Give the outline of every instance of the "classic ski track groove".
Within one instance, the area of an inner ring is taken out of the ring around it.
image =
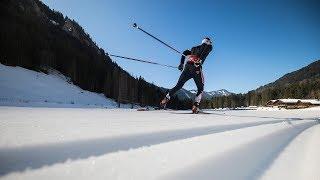
[[[239,144],[233,147],[221,155],[210,158],[210,156],[204,159],[200,159],[191,164],[191,166],[184,167],[182,171],[174,171],[170,174],[162,173],[161,176],[155,179],[238,179],[250,179],[259,179],[262,174],[268,169],[288,145],[300,134],[306,130],[318,124],[317,121],[307,121],[309,120],[296,124],[284,124],[283,128],[274,131],[263,135],[251,140],[244,144]],[[157,144],[154,146],[145,147],[142,149],[132,149],[129,151],[118,152],[109,156],[95,157],[99,159],[114,156],[113,160],[124,160],[128,154],[142,156],[148,159],[155,156],[160,156],[164,154],[163,150],[164,146],[168,146],[168,143],[175,146],[178,145],[187,149],[190,144],[198,144],[198,140],[208,143],[212,143],[208,137],[214,137],[214,134],[208,134],[208,136],[196,137],[192,140],[187,139],[183,139],[176,141],[171,141],[165,144]],[[57,173],[55,168],[61,169],[65,164],[60,164],[57,166],[48,167],[48,173]],[[40,171],[36,169],[31,172],[31,176],[26,176],[26,179],[31,179],[38,176]],[[135,158],[130,158],[128,163],[140,165]],[[86,161],[71,163],[71,167],[77,168],[80,162],[83,162],[88,165]],[[133,179],[140,179],[143,177],[143,173],[137,176],[132,176]],[[10,174],[3,179],[14,179],[14,176]],[[68,175],[63,172],[62,179],[68,179]],[[223,172],[227,169],[233,173],[223,173],[221,178],[221,172]],[[260,125],[264,126],[277,125],[279,123]],[[215,173],[217,173],[219,177],[214,177]],[[246,164],[242,166],[235,163]],[[200,176],[204,174],[208,175],[211,177],[205,176]],[[255,129],[255,125],[249,129]],[[145,155],[144,152],[150,152]],[[242,128],[237,130],[243,131]],[[273,146],[269,146],[271,142]],[[162,152],[160,155],[156,153]],[[223,132],[228,134],[228,131]],[[123,171],[119,169],[121,173]],[[124,168],[127,166],[121,167]]]
[[[282,120],[284,121],[277,120],[256,122],[242,123],[230,125],[217,125],[185,129],[164,131],[159,132],[126,136],[107,138],[103,138],[79,141],[50,144],[33,146],[27,146],[19,148],[4,148],[0,149],[0,158],[3,164],[7,165],[0,168],[0,176],[17,171],[22,171],[26,169],[37,169],[41,167],[58,163],[62,163],[68,160],[86,159],[92,156],[98,156],[119,151],[126,151],[130,149],[136,149],[145,146],[150,146],[163,143],[180,140],[206,135],[241,129],[251,127],[285,122],[290,123],[290,121],[301,121],[301,119],[297,120]]]
[[[314,123],[311,122],[296,126],[295,128],[283,129],[277,131],[269,134],[266,136],[255,139],[244,146],[234,148],[227,152],[226,152],[221,156],[210,159],[206,159],[204,162],[200,162],[189,167],[183,169],[183,171],[179,172],[163,177],[162,179],[186,179],[184,180],[193,179],[209,179],[207,180],[216,179],[225,179],[250,180],[259,179],[268,168],[272,166],[273,162],[276,160],[289,144],[293,141],[302,133],[308,129],[318,124],[315,120]],[[221,172],[227,169],[233,169],[232,173],[225,173],[221,176]],[[238,162],[243,163],[247,164],[244,166],[239,166]],[[210,177],[206,176],[208,174],[212,175]],[[251,151],[254,147],[255,151]],[[263,155],[263,158],[260,156]]]
[[[320,123],[319,123],[307,129],[302,132],[291,141],[283,150],[279,155],[277,159],[273,162],[272,166],[264,171],[264,173],[259,177],[263,180],[274,179],[315,179],[312,177],[319,177],[320,180],[320,174],[318,170],[320,163],[320,156],[315,157],[315,154],[319,154],[315,147],[319,147],[320,144],[316,135],[314,134],[320,134]],[[290,171],[294,171],[284,175],[282,171]],[[290,167],[287,167],[283,164],[290,164]],[[301,143],[303,144],[301,147]]]

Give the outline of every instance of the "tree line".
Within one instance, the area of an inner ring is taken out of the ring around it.
[[[269,100],[278,99],[290,98],[301,99],[320,99],[320,78],[317,77],[295,83],[284,85],[283,86],[277,85],[279,86],[265,88],[261,90],[256,90],[250,91],[245,94],[233,94],[229,96],[216,97],[211,100],[210,103],[207,103],[207,108],[233,108],[245,106],[262,106],[266,104]]]

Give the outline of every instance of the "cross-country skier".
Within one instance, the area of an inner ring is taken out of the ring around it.
[[[168,102],[173,95],[180,89],[181,89],[186,82],[190,79],[193,78],[194,81],[197,87],[197,92],[192,109],[193,114],[194,113],[198,113],[199,111],[199,106],[204,88],[204,78],[202,70],[202,65],[204,62],[206,58],[212,50],[212,41],[207,37],[202,40],[202,41],[201,45],[197,46],[191,48],[191,52],[190,50],[185,50],[181,58],[180,64],[178,68],[182,73],[176,85],[176,86],[169,90],[169,91],[162,101],[160,103],[161,107],[165,107]],[[184,66],[186,56],[187,58],[187,62]]]

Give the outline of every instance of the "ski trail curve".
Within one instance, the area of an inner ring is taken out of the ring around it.
[[[4,148],[0,149],[0,176],[15,171],[22,171],[28,168],[32,169],[36,169],[46,165],[50,165],[68,160],[83,159],[93,156],[98,156],[114,152],[127,150],[147,146],[178,140],[180,140],[205,135],[217,133],[250,127],[262,125],[280,123],[284,121],[273,120],[271,121],[266,121],[245,123],[229,125],[220,125],[176,130],[164,131],[152,133],[140,134],[136,134],[128,136],[123,136],[108,138],[104,138],[60,143],[29,146],[18,148]]]
[[[261,178],[262,180],[283,179],[297,180],[304,179],[320,179],[320,173],[319,169],[320,165],[320,156],[319,151],[320,143],[319,139],[320,135],[320,123],[308,129],[297,136],[284,150],[274,162],[270,168],[265,171]]]
[[[292,125],[292,128],[286,128],[275,132],[263,137],[256,139],[253,141],[246,144],[223,153],[221,156],[210,158],[179,171],[163,177],[162,179],[203,179],[203,180],[207,179],[242,180],[251,180],[258,179],[263,173],[274,161],[289,143],[302,132],[319,123],[316,121],[311,121],[296,125]]]

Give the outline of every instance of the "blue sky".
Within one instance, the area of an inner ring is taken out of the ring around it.
[[[207,36],[212,37],[214,44],[213,52],[209,55],[204,65],[205,83],[205,90],[209,91],[223,88],[236,93],[243,93],[275,80],[285,74],[298,69],[320,58],[320,2],[304,0],[299,1],[291,0],[241,0],[176,1],[168,0],[79,0],[43,0],[43,2],[51,8],[61,12],[70,18],[75,20],[88,32],[95,42],[107,52],[114,54],[151,60],[165,64],[178,65],[180,60],[179,55],[156,41],[131,27],[132,22],[136,22],[143,28],[181,51],[188,49],[200,43],[203,37]],[[134,76],[142,76],[148,81],[160,86],[170,88],[174,86],[180,74],[178,70],[113,58],[118,64]],[[191,80],[183,87],[187,89],[196,89],[195,83]]]

